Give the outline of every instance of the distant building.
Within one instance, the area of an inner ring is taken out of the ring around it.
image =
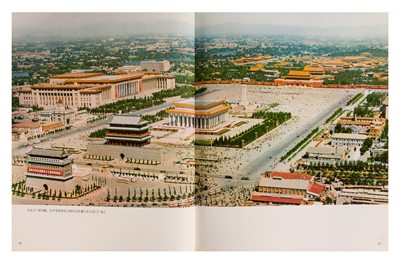
[[[176,77],[172,76],[163,75],[162,72],[145,72],[145,76],[142,78],[143,86],[143,91],[147,91],[153,89],[160,89],[158,90],[167,89],[174,89],[175,87],[175,78]]]
[[[78,73],[88,73],[94,71],[91,69],[73,69],[72,68],[71,73],[75,73],[73,74]]]
[[[141,164],[159,164],[164,161],[163,157],[164,152],[163,148],[157,147],[149,147],[150,141],[153,136],[150,133],[150,127],[147,122],[140,116],[127,114],[129,115],[115,115],[109,123],[106,133],[105,142],[103,143],[88,143],[87,147],[87,151],[85,155],[85,159],[95,159],[100,160],[105,158],[108,160],[120,159]]]
[[[49,83],[55,85],[62,85],[68,83],[72,80],[80,80],[93,78],[97,78],[103,76],[103,74],[101,73],[93,73],[80,72],[76,73],[68,73],[50,76],[49,79]]]
[[[26,140],[26,133],[25,133],[26,131],[22,129],[18,128],[12,128],[12,141]]]
[[[322,193],[325,189],[325,185],[318,183],[314,183],[310,186],[308,187],[306,195],[309,198],[313,199],[317,197],[320,197]]]
[[[170,120],[169,124],[170,126],[187,127],[192,127],[202,129],[209,129],[214,127],[225,122],[227,113],[231,106],[225,104],[225,100],[199,100],[190,99],[177,102],[173,103],[175,108],[167,110],[166,111],[169,115]]]
[[[273,171],[274,172],[265,172],[264,175],[265,178],[280,179],[299,180],[304,180],[313,181],[313,177],[311,175],[307,174],[299,173],[281,172],[277,172]]]
[[[48,122],[42,123],[41,121],[42,129],[42,131],[45,132],[52,131],[58,129],[63,128],[64,124],[60,121],[51,121],[53,122]]]
[[[259,55],[261,56],[251,57],[243,57],[239,59],[229,61],[232,63],[236,65],[240,65],[251,64],[255,62],[268,60],[272,58],[272,56],[268,55]]]
[[[21,123],[17,123],[12,126],[13,130],[14,129],[20,130],[27,133],[25,134],[28,136],[35,136],[40,134],[43,133],[42,126],[40,123],[36,122],[19,122]]]
[[[254,72],[261,71],[265,70],[265,68],[263,64],[259,63],[256,64],[256,65],[249,68],[248,72]]]
[[[311,175],[299,173],[279,172],[266,172],[262,178],[260,179],[257,191],[253,192],[251,198],[252,201],[271,204],[286,205],[299,205],[303,204],[308,200],[316,197],[320,197],[325,188],[324,184],[315,183],[314,179]]]
[[[128,65],[119,67],[114,71],[117,72],[137,72],[142,70],[140,69],[142,69],[140,65]]]
[[[345,160],[346,153],[346,149],[344,148],[332,147],[309,147],[306,152],[307,156],[308,157],[301,159],[305,162],[318,162],[329,163],[333,164],[337,162]]]
[[[359,147],[363,146],[364,141],[368,138],[368,136],[359,134],[358,134],[337,133],[332,135],[331,141],[333,146],[342,146],[355,147]]]
[[[313,65],[309,65],[304,67],[304,71],[306,71],[310,73],[312,75],[323,75],[325,74],[325,70],[321,67]]]
[[[337,123],[346,126],[357,126],[365,128],[371,138],[377,138],[381,135],[386,123],[385,118],[381,118],[379,117],[380,113],[376,112],[374,117],[361,117],[345,116],[340,118]]]
[[[373,188],[375,189],[348,189],[346,188],[339,192],[337,197],[336,204],[356,204],[371,205],[388,204],[389,197],[388,196],[388,191],[383,188],[379,189]]]
[[[274,84],[278,86],[283,85],[306,86],[313,87],[315,87],[322,86],[323,82],[323,80],[319,80],[313,79],[313,78],[309,71],[299,70],[290,70],[288,74],[289,75],[283,76],[279,79],[274,79]]]
[[[261,178],[259,184],[258,188],[258,192],[278,194],[293,195],[299,195],[304,196],[310,184],[310,181],[305,179],[293,179],[279,178],[276,177],[272,178]]]
[[[46,110],[40,111],[38,112],[39,118],[40,119],[38,120],[51,122],[52,121],[59,121],[63,123],[65,125],[73,124],[75,121],[75,111],[71,109],[67,109],[63,104],[63,103],[60,97],[57,103],[57,107],[55,109],[51,110]]]
[[[131,146],[140,147],[150,143],[150,139],[153,137],[150,133],[150,127],[147,121],[143,120],[140,116],[132,115],[115,115],[112,120],[108,123],[109,127],[107,128],[106,137],[106,145],[112,145]]]
[[[276,67],[289,67],[293,65],[293,63],[284,61],[282,61],[277,63],[273,66]]]
[[[19,98],[20,105],[37,105],[46,109],[50,109],[56,107],[60,98],[66,107],[76,109],[82,107],[94,108],[104,104],[110,103],[142,93],[144,85],[148,89],[171,89],[175,87],[175,77],[171,76],[164,76],[162,73],[156,76],[145,74],[147,73],[122,73],[115,75],[105,75],[101,73],[68,73],[49,77],[50,82],[34,85],[29,88],[20,89],[17,93]]]
[[[53,191],[72,191],[75,185],[71,182],[74,177],[72,171],[72,160],[68,158],[69,154],[63,150],[55,149],[43,149],[34,147],[31,151],[27,153],[29,157],[27,162],[26,183],[27,186],[46,191],[52,190]]]
[[[153,71],[167,71],[169,70],[171,66],[169,61],[166,60],[162,61],[158,61],[152,60],[150,61],[142,61],[140,62],[140,66],[142,70]]]
[[[33,96],[31,87],[24,87],[26,88],[22,88],[15,92],[16,96],[17,94],[19,99],[19,104],[22,105],[32,106],[36,104],[37,103],[33,101]]]

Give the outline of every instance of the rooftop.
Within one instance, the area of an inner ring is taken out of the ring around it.
[[[302,203],[302,199],[296,198],[280,197],[268,196],[264,196],[252,195],[251,200],[254,201],[264,202],[269,203],[269,202],[273,203],[288,204],[300,205]]]
[[[308,71],[296,70],[290,70],[288,74],[285,78],[287,79],[291,78],[295,78],[310,79],[311,77],[310,73]]]
[[[64,82],[69,83],[83,83],[92,84],[97,83],[101,84],[108,83],[115,83],[143,78],[144,74],[137,74],[133,75],[131,74],[127,74],[125,75],[104,75],[83,79],[73,79],[67,80]]]
[[[336,133],[332,135],[332,139],[351,139],[360,140],[364,140],[368,138],[368,136],[359,134],[355,134],[341,133]]]
[[[307,150],[307,152],[311,154],[330,155],[335,155],[337,154],[342,155],[345,153],[345,149],[344,148],[326,147],[309,147]]]
[[[97,86],[89,88],[85,90],[80,91],[81,94],[92,94],[101,93],[103,89],[110,88],[111,88],[111,85],[99,85],[101,86]]]
[[[297,173],[283,172],[271,172],[269,175],[271,178],[278,177],[285,179],[296,179],[307,180],[311,180],[312,178],[312,176],[308,174]]]
[[[30,152],[26,153],[31,156],[41,156],[50,157],[63,158],[68,156],[69,154],[62,149],[49,149],[33,147],[33,148]]]
[[[146,61],[140,61],[140,63],[157,63],[155,62],[160,63],[165,63],[170,61],[166,60],[159,61],[153,60],[148,60]]]
[[[12,126],[14,128],[37,128],[41,127],[40,123],[36,122],[19,122],[21,123],[17,123]]]
[[[309,188],[307,191],[308,193],[313,194],[319,196],[325,188],[326,187],[322,184],[317,183],[313,183]]]
[[[224,103],[226,101],[224,100],[196,100],[193,98],[188,99],[177,102],[172,103],[177,107],[188,107],[198,109],[208,109]]]
[[[315,72],[324,72],[324,69],[322,67],[312,66],[305,66],[304,69],[304,71]]]
[[[115,115],[109,123],[110,124],[130,125],[136,125],[141,124],[142,121],[143,123],[142,117],[137,115],[128,114],[126,115]]]
[[[174,109],[170,109],[166,110],[166,114],[167,113],[184,114],[198,116],[211,116],[225,112],[232,108],[230,107],[232,106],[227,106],[221,105],[223,106],[219,106],[216,108],[210,108],[214,106],[212,106],[208,108],[203,108],[203,110],[188,109],[180,109],[178,108]],[[204,110],[205,109],[210,109],[208,110]],[[197,107],[196,105],[196,109],[198,109]]]
[[[303,190],[307,190],[307,189],[309,185],[309,181],[307,180],[298,179],[293,180],[283,179],[279,180],[270,178],[261,178],[259,184],[260,187],[282,188],[295,189]]]
[[[61,79],[66,78],[66,79],[73,78],[88,78],[98,76],[104,75],[101,73],[66,73],[64,74],[55,75],[48,77],[51,78],[57,78]]]
[[[176,77],[172,76],[158,75],[149,75],[151,76],[146,76],[142,78],[142,80],[146,80],[157,79],[162,78],[169,79],[173,79]]]
[[[34,85],[30,88],[35,89],[80,89],[78,90],[84,89],[89,87],[91,86],[85,85],[60,85],[47,83],[44,83],[40,84]]]
[[[18,92],[21,93],[31,93],[32,92],[31,88],[21,88],[23,89],[19,89]]]

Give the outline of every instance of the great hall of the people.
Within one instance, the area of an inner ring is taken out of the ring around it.
[[[106,75],[102,73],[66,73],[49,77],[49,83],[45,83],[33,85],[29,88],[23,88],[18,91],[20,104],[30,106],[37,105],[47,109],[56,107],[60,98],[66,106],[73,109],[82,107],[95,108],[101,105],[113,102],[120,99],[145,92],[146,90],[159,89],[171,89],[175,88],[175,77],[165,75],[161,72],[128,73],[125,72],[112,75]]]

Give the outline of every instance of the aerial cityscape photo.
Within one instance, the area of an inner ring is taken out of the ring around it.
[[[12,204],[136,207],[243,206],[388,204],[388,31],[387,13],[126,13],[13,13],[12,69]]]

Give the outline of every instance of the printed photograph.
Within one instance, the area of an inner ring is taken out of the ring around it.
[[[388,204],[388,13],[12,13],[12,204],[174,208],[194,206],[236,207],[241,206]]]
[[[195,85],[203,93],[196,96],[197,108],[209,112],[203,119],[203,124],[196,126],[195,144],[196,174],[200,175],[196,203],[207,206],[301,205],[388,204],[388,43],[387,14],[381,13],[197,13],[196,18],[196,38]]]
[[[195,183],[194,170],[194,129],[177,123],[172,108],[182,102],[192,103],[196,92],[194,85],[194,13],[13,13],[12,78],[13,97],[12,126],[13,146],[12,187],[14,204],[34,204],[90,206],[143,207],[186,207],[194,204]]]

